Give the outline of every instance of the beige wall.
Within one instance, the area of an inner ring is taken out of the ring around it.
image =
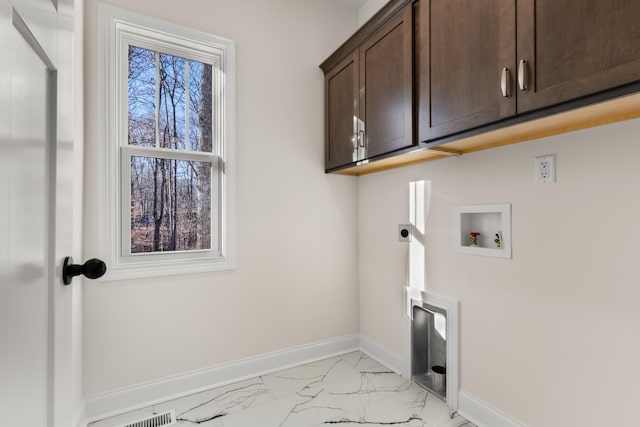
[[[436,161],[359,178],[360,312],[361,332],[401,355],[402,299],[400,288],[405,281],[407,247],[396,240],[397,224],[408,221],[408,181],[422,179],[431,183],[427,221],[426,287],[433,292],[461,300],[461,388],[530,426],[604,426],[629,427],[637,425],[636,409],[639,401],[640,353],[638,302],[640,298],[638,263],[640,259],[640,168],[639,119],[449,159]],[[453,250],[453,209],[457,206],[488,203],[512,203],[513,260],[456,254]],[[556,152],[558,184],[534,186],[533,173],[534,156]]]
[[[361,25],[367,21],[384,5],[390,1],[388,0],[369,0],[358,10],[358,24]]]
[[[238,268],[234,271],[172,277],[86,284],[84,291],[84,362],[86,396],[281,349],[358,332],[357,255],[357,182],[355,178],[323,174],[323,75],[318,65],[357,28],[357,13],[330,1],[302,0],[243,1],[231,0],[200,1],[196,0],[112,0],[108,3],[236,40],[237,44],[237,182]],[[85,252],[89,257],[101,253],[97,243],[97,178],[94,172],[100,160],[97,114],[97,0],[87,0],[85,6],[86,147]]]

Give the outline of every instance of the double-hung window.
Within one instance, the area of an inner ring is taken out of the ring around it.
[[[103,5],[101,9],[102,63],[103,140],[106,166],[104,177],[106,224],[104,236],[109,278],[141,277],[234,268],[234,217],[233,76],[234,46],[231,41],[137,14]]]

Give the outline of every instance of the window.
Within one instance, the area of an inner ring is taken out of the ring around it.
[[[102,130],[106,169],[104,173],[105,214],[104,245],[107,249],[107,277],[112,279],[177,274],[234,268],[234,129],[233,125],[234,67],[234,43],[228,40],[101,4],[102,65]]]

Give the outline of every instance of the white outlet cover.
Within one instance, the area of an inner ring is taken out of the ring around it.
[[[555,154],[547,154],[549,155],[537,156],[535,159],[535,183],[539,185],[542,184],[552,184],[556,183],[556,158]]]

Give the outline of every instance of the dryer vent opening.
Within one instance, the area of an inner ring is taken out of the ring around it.
[[[412,379],[417,383],[446,401],[446,373],[447,351],[447,315],[445,310],[423,303],[413,306],[411,331],[412,335],[412,361],[411,365],[412,371]]]

